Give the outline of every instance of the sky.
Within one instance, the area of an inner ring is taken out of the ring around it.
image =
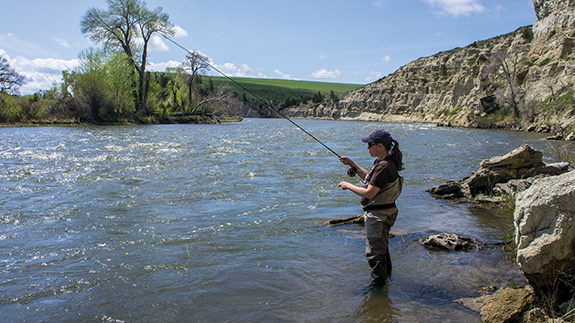
[[[402,66],[419,58],[511,32],[520,27],[533,24],[536,20],[532,0],[288,0],[145,0],[149,10],[161,6],[178,32],[172,39],[188,50],[196,50],[209,57],[211,63],[228,76],[252,77],[362,84],[370,83],[390,74]],[[90,8],[108,9],[107,0],[0,0],[3,15],[0,24],[0,56],[6,58],[13,69],[25,77],[25,83],[20,89],[21,95],[49,89],[60,82],[63,70],[73,70],[78,64],[81,51],[98,46],[81,33],[80,24],[82,17]],[[149,70],[160,71],[177,66],[185,60],[186,51],[157,36],[149,47]]]

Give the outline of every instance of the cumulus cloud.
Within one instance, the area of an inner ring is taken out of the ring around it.
[[[186,30],[185,30],[181,27],[177,25],[174,27],[175,31],[174,37],[176,38],[180,38],[188,36],[188,34]]]
[[[222,64],[211,64],[223,73],[228,76],[237,77],[252,77],[265,78],[266,76],[262,73],[252,68],[244,63],[237,66],[233,63],[226,63]]]
[[[329,71],[325,69],[320,69],[310,74],[311,77],[318,79],[335,79],[339,77],[340,77],[341,73],[339,69],[333,70],[334,71]]]
[[[382,62],[389,63],[391,61],[391,57],[388,55],[387,55],[382,58]]]
[[[164,52],[169,50],[169,48],[164,41],[162,37],[157,35],[153,35],[150,39],[148,47],[150,51],[154,51],[159,52],[161,51]]]
[[[423,0],[432,6],[432,7],[437,8],[437,13],[444,15],[450,15],[455,17],[460,16],[469,16],[476,13],[481,13],[486,9],[481,5],[480,0]]]
[[[150,61],[147,65],[147,70],[151,71],[152,72],[162,72],[166,71],[167,68],[173,68],[178,67],[182,65],[182,62],[171,60],[170,61],[164,62],[155,63]]]
[[[286,74],[277,69],[275,69],[274,72],[279,75],[280,78],[285,79],[291,79],[291,76],[288,74]]]
[[[45,58],[30,59],[18,56],[13,58],[10,58],[5,51],[0,49],[0,56],[1,56],[7,59],[12,69],[24,77],[24,83],[20,88],[20,93],[25,94],[31,94],[40,90],[44,90],[49,89],[56,84],[59,84],[62,80],[62,71],[72,69],[79,65],[79,59],[65,60],[61,59]]]
[[[366,82],[372,82],[380,79],[383,77],[383,73],[374,71],[372,71],[365,79]]]

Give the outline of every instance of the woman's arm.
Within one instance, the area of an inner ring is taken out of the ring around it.
[[[340,187],[344,190],[349,190],[361,197],[367,198],[368,199],[372,199],[376,196],[380,189],[380,188],[377,187],[370,184],[368,184],[367,188],[360,187],[345,181],[343,181],[339,183],[338,187]]]

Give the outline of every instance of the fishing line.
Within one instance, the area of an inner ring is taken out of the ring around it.
[[[264,106],[287,120],[295,126],[313,139],[339,158],[341,158],[341,156],[313,135],[307,131],[284,114],[275,108],[269,103],[262,98],[251,91],[227,75],[208,62],[205,62],[208,66],[240,88],[247,93],[251,95],[264,105]],[[162,34],[163,37],[185,51],[189,53],[194,53],[183,46],[167,36]],[[347,172],[348,176],[352,177],[356,175],[357,171],[356,167],[351,167]]]

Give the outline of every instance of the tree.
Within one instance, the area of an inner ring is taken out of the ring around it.
[[[0,93],[17,94],[20,86],[23,85],[24,77],[20,75],[14,70],[10,66],[7,59],[1,56],[0,57]]]
[[[129,110],[133,107],[133,97],[131,97],[133,69],[126,54],[120,51],[114,52],[107,52],[99,50],[91,49],[80,54],[81,63],[76,72],[71,73],[69,77],[73,77],[72,85],[74,94],[80,104],[79,111],[90,111],[89,115],[82,115],[83,118],[88,117],[96,121],[116,122],[127,115]]]
[[[188,52],[186,56],[186,60],[183,64],[183,69],[186,73],[185,78],[186,85],[188,86],[188,110],[192,110],[193,102],[193,94],[195,91],[194,85],[199,82],[199,77],[204,74],[208,70],[210,66],[208,57],[205,56],[197,51],[192,52]]]
[[[92,41],[103,44],[106,50],[114,50],[121,49],[127,56],[139,76],[138,84],[136,110],[145,108],[147,99],[146,68],[149,43],[153,35],[157,34],[171,37],[175,32],[174,27],[169,21],[169,15],[162,12],[162,8],[158,7],[152,11],[147,8],[145,2],[137,0],[108,0],[108,10],[102,10],[94,8],[88,10],[81,20],[81,32],[87,34]],[[137,54],[142,55],[136,59]]]
[[[506,101],[511,106],[514,117],[519,117],[519,111],[517,101],[517,94],[516,92],[518,87],[517,82],[517,78],[519,66],[519,59],[517,53],[513,56],[508,52],[501,51],[497,51],[492,55],[492,59],[483,72],[488,75],[492,74],[503,79],[507,85],[509,90],[509,94]]]

